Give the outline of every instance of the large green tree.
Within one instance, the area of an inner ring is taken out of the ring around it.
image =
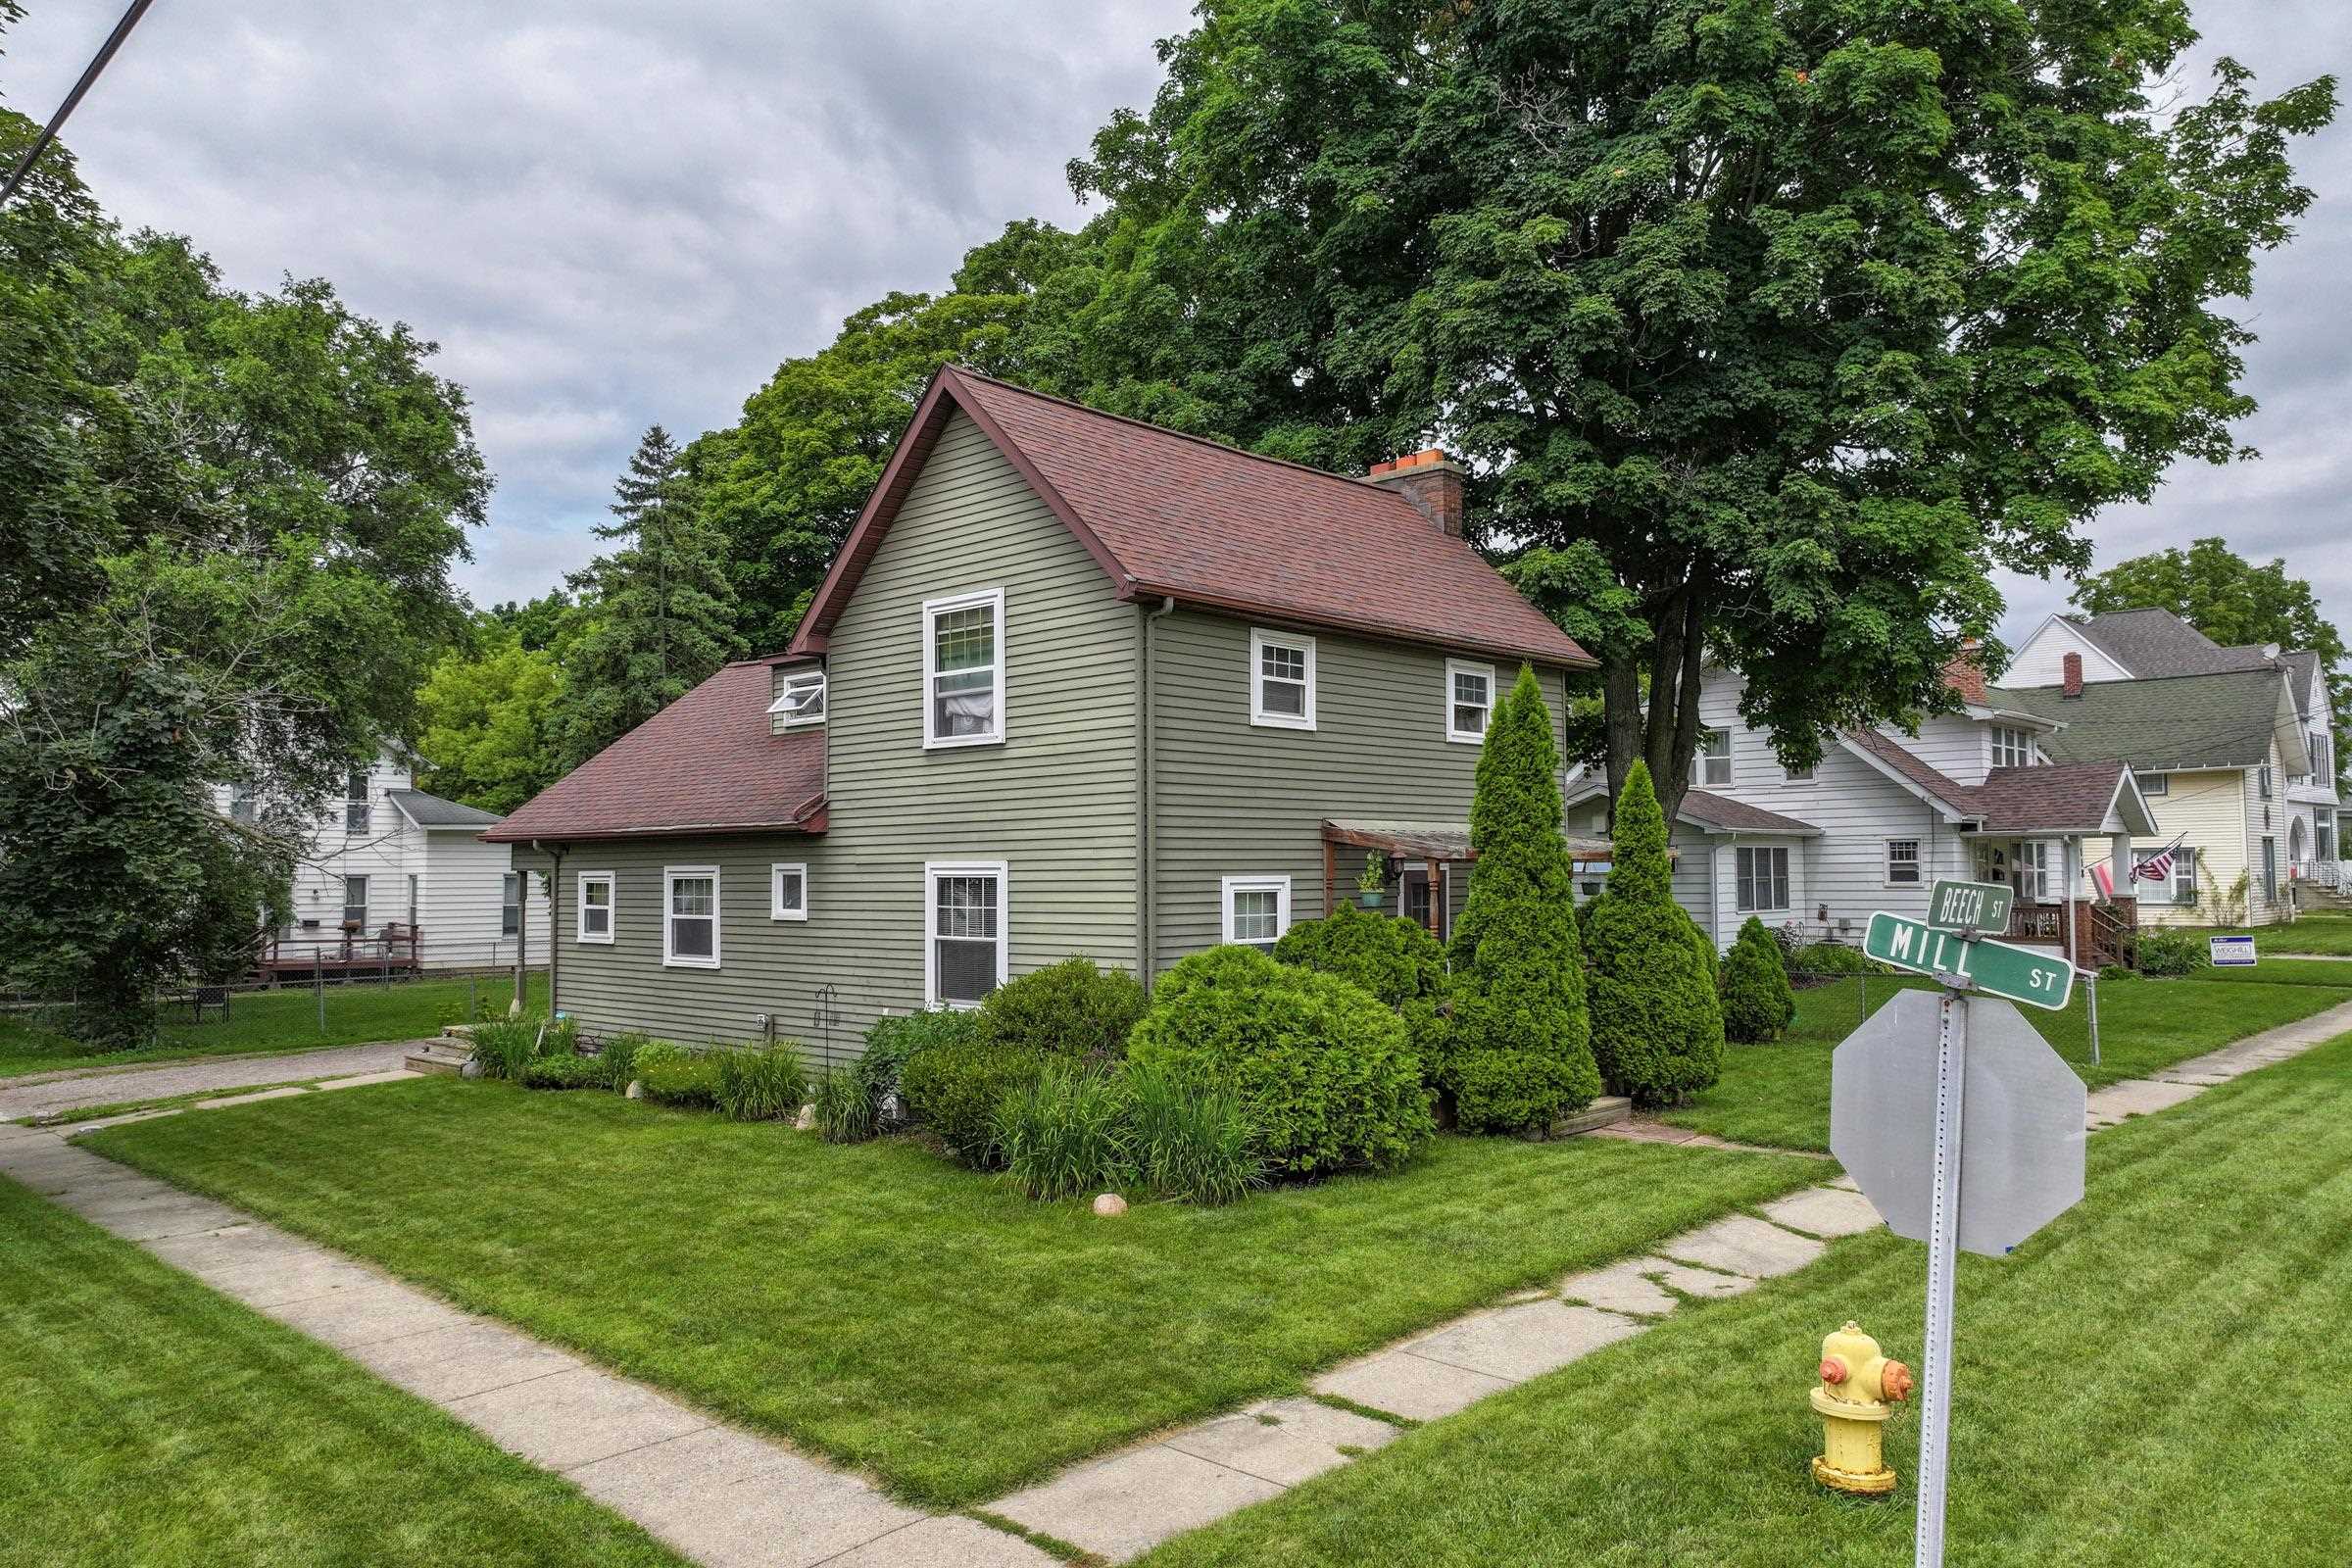
[[[2107,504],[2148,496],[2177,458],[2230,459],[2246,329],[2215,305],[2248,290],[2254,254],[2281,242],[2312,196],[2293,179],[2288,145],[2332,118],[2329,77],[2264,100],[2236,63],[2222,61],[2201,96],[2173,85],[2194,36],[2183,0],[2053,7],[2015,0],[1529,0],[1460,8],[1342,0],[1207,0],[1195,30],[1167,44],[1168,78],[1150,114],[1115,119],[1073,178],[1106,197],[1102,286],[1079,313],[1094,356],[1062,389],[1126,410],[1174,409],[1191,426],[1341,466],[1434,436],[1472,460],[1476,532],[1602,660],[1611,787],[1643,760],[1669,812],[1689,786],[1701,666],[1712,659],[1744,675],[1743,712],[1794,765],[1812,761],[1828,728],[1917,715],[1949,703],[1940,672],[1965,636],[1984,634],[2000,609],[1987,569],[2077,570],[2086,558],[2079,526]]]
[[[2338,630],[2323,613],[2309,581],[2287,575],[2282,558],[2259,565],[2232,551],[2223,537],[2197,539],[2185,550],[2176,547],[2129,559],[2082,580],[2072,594],[2075,606],[2091,614],[2149,607],[2169,610],[2223,646],[2277,644],[2287,650],[2308,650],[2319,655],[2328,686],[2333,732],[2352,733],[2352,669],[2344,668],[2346,649]]]
[[[720,536],[702,516],[698,495],[677,446],[659,424],[648,428],[615,486],[614,522],[595,531],[618,546],[568,580],[580,596],[564,640],[563,689],[555,716],[565,765],[577,766],[708,677],[741,650]]]
[[[447,651],[434,665],[419,693],[416,750],[425,766],[420,784],[444,796],[491,811],[509,813],[562,776],[557,714],[563,685],[555,654],[527,646],[512,631],[502,627],[477,633],[476,647]]]
[[[0,967],[8,984],[75,1002],[74,1029],[96,1042],[143,1038],[157,986],[233,965],[282,893],[313,802],[408,722],[426,662],[464,624],[448,569],[482,514],[489,479],[472,443],[464,393],[426,368],[434,345],[352,315],[323,280],[290,280],[270,294],[233,292],[185,241],[152,234],[120,235],[80,185],[67,150],[53,147],[0,224]],[[212,786],[239,785],[254,809],[237,822],[213,809]],[[0,160],[14,156],[33,127],[0,112]]]

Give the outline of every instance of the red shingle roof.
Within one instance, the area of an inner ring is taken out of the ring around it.
[[[2118,760],[1993,768],[1983,785],[1971,792],[1971,801],[1985,832],[2099,832],[2117,796],[2125,764]]]
[[[1094,556],[1122,599],[1175,598],[1182,603],[1562,667],[1586,667],[1591,659],[1459,538],[1448,536],[1393,488],[1270,459],[1102,413],[949,367],[936,377],[890,466],[811,606],[792,652],[818,653],[942,427],[956,407],[968,414]]]
[[[607,840],[656,834],[824,831],[825,739],[822,728],[776,735],[769,732],[770,660],[729,664],[516,810],[481,837],[493,842]]]

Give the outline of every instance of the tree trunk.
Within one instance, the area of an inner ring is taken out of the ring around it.
[[[1646,695],[1632,654],[1614,654],[1603,660],[1604,731],[1611,810],[1635,760],[1644,760],[1670,830],[1691,781],[1691,766],[1700,727],[1699,701],[1704,665],[1704,598],[1693,578],[1668,596],[1655,612]]]

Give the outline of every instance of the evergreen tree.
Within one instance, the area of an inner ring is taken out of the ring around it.
[[[1635,761],[1618,802],[1614,819],[1613,865],[1607,885],[1590,911],[1592,1037],[1600,1071],[1614,1089],[1646,1105],[1670,1103],[1716,1081],[1726,1033],[1709,946],[1672,897],[1665,818],[1643,762]]]
[[[1600,1079],[1592,1056],[1559,782],[1560,763],[1550,713],[1532,671],[1525,669],[1495,710],[1476,770],[1470,831],[1475,852],[1468,900],[1451,938],[1452,1039],[1447,1074],[1463,1128],[1499,1131],[1545,1127],[1560,1114],[1580,1108],[1599,1093]]]
[[[1740,1043],[1759,1043],[1776,1038],[1794,1019],[1795,1002],[1779,943],[1759,918],[1752,915],[1743,923],[1726,962],[1721,999],[1726,1038]]]
[[[614,523],[597,528],[597,536],[619,546],[566,581],[581,597],[564,649],[564,688],[558,721],[566,767],[577,766],[705,679],[741,651],[734,627],[734,602],[718,538],[701,517],[676,446],[662,425],[649,427],[615,488]]]

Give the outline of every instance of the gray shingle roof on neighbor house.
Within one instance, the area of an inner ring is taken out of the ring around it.
[[[2215,673],[2259,668],[2270,664],[2272,657],[2257,645],[2222,647],[2173,612],[2161,609],[2142,609],[2103,613],[2071,621],[2075,628],[2139,678]]]
[[[2003,698],[2030,712],[2063,722],[2066,727],[2041,739],[2042,749],[2057,762],[2122,760],[2140,771],[2256,766],[2268,760],[2272,740],[2278,730],[2284,684],[2279,670],[2267,662],[2262,667],[2204,674],[2091,683],[2073,699],[2057,686],[2008,689]]]
[[[2319,662],[2319,657],[2314,651],[2288,651],[2279,657],[2287,668],[2294,697],[2303,717],[2308,720],[2317,715],[2305,707],[2307,696],[2312,691],[2314,678]],[[2319,703],[2324,706],[2328,697],[2323,689],[2319,696]]]
[[[424,791],[413,789],[386,790],[386,797],[417,826],[428,829],[443,828],[482,828],[495,825],[505,820],[500,814],[449,801]]]

